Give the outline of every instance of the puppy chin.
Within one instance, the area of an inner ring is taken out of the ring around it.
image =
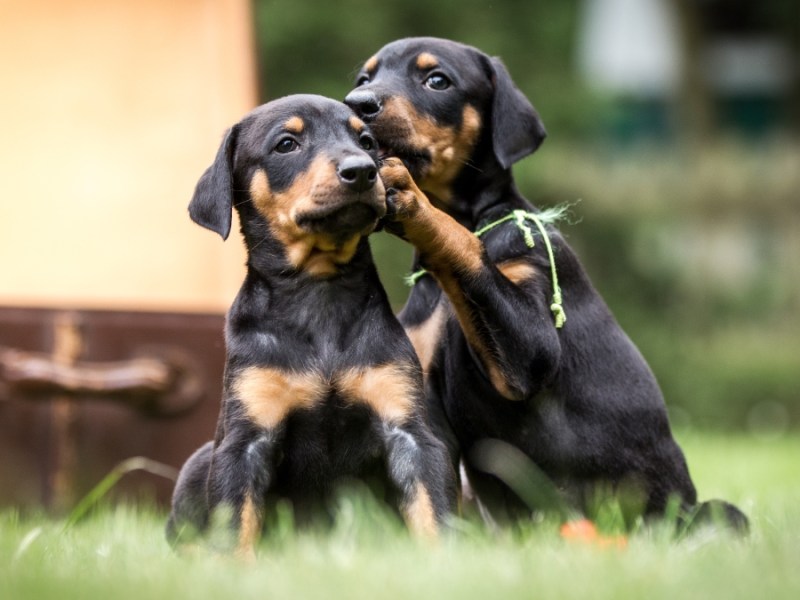
[[[366,235],[374,229],[378,221],[385,213],[385,202],[377,206],[367,202],[355,202],[329,209],[298,215],[296,222],[298,226],[309,233],[322,234],[332,239],[343,240],[349,239],[356,235]]]

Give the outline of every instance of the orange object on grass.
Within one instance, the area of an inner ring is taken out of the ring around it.
[[[622,535],[618,536],[605,536],[598,533],[595,525],[589,519],[578,519],[580,520],[570,521],[563,524],[560,529],[560,534],[562,538],[568,540],[586,544],[594,544],[600,547],[615,547],[619,549],[623,549],[627,547],[627,537]]]

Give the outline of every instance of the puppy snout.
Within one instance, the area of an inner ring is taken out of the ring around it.
[[[375,93],[369,90],[355,89],[345,97],[344,102],[360,116],[364,120],[369,121],[375,118],[380,112],[382,107],[380,101]]]
[[[340,181],[355,192],[362,192],[370,190],[375,184],[377,180],[377,168],[373,161],[368,157],[350,156],[341,161],[338,166],[337,173]]]

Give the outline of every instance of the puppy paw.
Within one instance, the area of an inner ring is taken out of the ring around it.
[[[380,175],[386,187],[394,187],[400,189],[406,189],[415,185],[409,172],[401,160],[396,157],[387,157],[381,160],[380,167]]]
[[[428,207],[430,202],[414,182],[410,174],[400,159],[393,157],[383,159],[380,170],[380,176],[386,190],[387,214],[387,221],[398,221],[402,222],[413,220],[419,213],[420,209]]]

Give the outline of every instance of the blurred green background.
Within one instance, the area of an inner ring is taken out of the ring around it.
[[[304,3],[293,0],[256,0],[254,4],[263,101],[298,91],[344,98],[361,63],[387,42],[403,36],[431,35],[456,39],[503,58],[516,82],[539,110],[550,136],[539,152],[514,167],[521,191],[540,208],[573,201],[572,222],[562,227],[613,312],[651,364],[663,388],[674,424],[684,428],[740,429],[767,437],[800,427],[800,81],[800,8],[795,0],[541,0],[459,0],[384,2],[341,0],[330,3]],[[410,248],[381,233],[372,239],[382,276],[395,305],[401,306],[407,293],[401,281],[410,264]]]

